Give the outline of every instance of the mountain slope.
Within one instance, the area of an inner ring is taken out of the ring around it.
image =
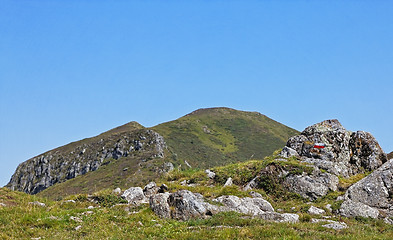
[[[256,159],[260,159],[271,154],[280,147],[284,146],[288,138],[299,133],[297,131],[279,123],[257,112],[250,112],[240,111],[228,108],[209,108],[207,109],[199,109],[177,120],[161,124],[152,128],[164,137],[169,148],[175,154],[173,159],[184,165],[186,160],[192,167],[205,168],[236,162],[248,160],[252,158]]]
[[[284,145],[289,137],[298,133],[296,130],[287,127],[257,112],[245,112],[227,108],[210,108],[197,110],[177,120],[161,124],[152,128],[145,128],[134,122],[116,128],[95,137],[72,143],[45,153],[20,164],[7,187],[33,194],[43,191],[42,195],[57,198],[68,194],[89,193],[106,188],[120,187],[124,188],[131,185],[142,184],[157,178],[164,172],[174,167],[186,168],[190,165],[195,168],[206,168],[223,165],[229,163],[248,160],[252,158],[263,158]]]
[[[388,159],[392,159],[393,157],[393,152],[391,152],[387,154]]]

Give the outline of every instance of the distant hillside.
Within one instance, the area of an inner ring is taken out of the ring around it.
[[[161,124],[152,128],[155,131],[159,133],[164,137],[169,148],[174,155],[174,160],[184,165],[186,160],[193,167],[204,168],[253,159],[261,159],[271,154],[276,150],[284,146],[288,138],[299,133],[299,132],[275,121],[257,112],[250,112],[240,111],[228,108],[210,108],[206,109],[200,109],[174,121]]]
[[[289,137],[299,133],[295,130],[287,127],[259,113],[253,112],[245,112],[227,108],[210,108],[197,110],[177,120],[161,124],[151,128],[145,128],[134,121],[94,137],[71,143],[40,155],[20,164],[7,187],[33,194],[37,193],[54,198],[77,193],[89,193],[108,188],[120,187],[124,188],[133,185],[141,185],[157,178],[163,173],[174,167],[185,169],[190,167],[197,168],[207,168],[252,159],[262,158],[271,154],[276,150],[284,146]]]
[[[388,154],[387,155],[388,159],[392,159],[393,157],[393,151]]]

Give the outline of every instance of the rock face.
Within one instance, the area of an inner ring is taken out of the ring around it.
[[[287,147],[296,151],[296,153],[290,153],[293,155],[299,154],[301,160],[311,163],[322,169],[330,173],[347,177],[367,171],[373,171],[387,161],[387,157],[373,136],[369,133],[362,131],[352,132],[348,131],[340,124],[338,120],[327,120],[306,128],[300,135],[290,138],[287,142]],[[313,147],[318,143],[322,143],[326,146],[322,148]],[[283,150],[282,155],[288,154],[288,150]]]
[[[379,211],[390,217],[393,217],[393,159],[391,159],[369,175],[358,182],[349,187],[344,197],[345,200],[340,209],[341,214],[345,216],[362,216],[365,214],[371,217],[377,217]],[[355,205],[351,208],[348,205]],[[351,209],[351,211],[347,210]]]
[[[137,129],[135,131],[100,137],[102,135],[75,143],[69,144],[60,148],[52,150],[48,152],[21,163],[17,168],[10,181],[7,185],[8,188],[32,194],[35,194],[49,187],[56,183],[63,182],[88,172],[97,170],[103,164],[109,163],[110,159],[115,160],[124,157],[132,157],[142,153],[147,154],[152,158],[160,158],[164,157],[164,150],[166,147],[163,137],[151,130],[143,129]]]
[[[330,173],[347,177],[367,171],[373,171],[387,161],[387,157],[373,136],[369,133],[362,131],[352,132],[348,131],[340,124],[338,120],[327,120],[320,123],[308,127],[299,135],[289,139],[286,146],[296,151],[296,153],[290,153],[293,155],[299,154],[301,160],[311,163],[322,169]],[[326,146],[322,148],[313,147],[318,143],[322,143]],[[282,155],[288,154],[287,150],[282,152]]]

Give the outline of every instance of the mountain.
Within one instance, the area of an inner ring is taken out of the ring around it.
[[[387,155],[388,159],[392,159],[393,157],[393,151],[388,154]]]
[[[250,159],[263,158],[284,145],[289,137],[299,133],[295,130],[287,127],[259,113],[253,112],[247,112],[226,108],[210,108],[197,110],[185,116],[173,121],[161,124],[151,128],[146,128],[135,122],[129,123],[106,132],[97,136],[68,144],[45,153],[21,163],[7,185],[11,189],[33,194],[41,192],[42,196],[60,197],[70,194],[95,192],[101,189],[143,184],[158,178],[161,174],[175,167],[185,169],[189,167],[198,168],[207,168]]]

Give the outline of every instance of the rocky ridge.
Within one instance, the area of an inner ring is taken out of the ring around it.
[[[131,131],[111,134],[110,136],[99,136],[77,144],[70,144],[65,146],[48,152],[21,163],[17,168],[10,181],[7,185],[8,188],[32,194],[35,194],[53,185],[76,177],[98,169],[101,166],[124,157],[128,157],[137,161],[144,161],[149,158],[163,158],[166,147],[163,137],[156,132],[148,129],[135,129]]]

